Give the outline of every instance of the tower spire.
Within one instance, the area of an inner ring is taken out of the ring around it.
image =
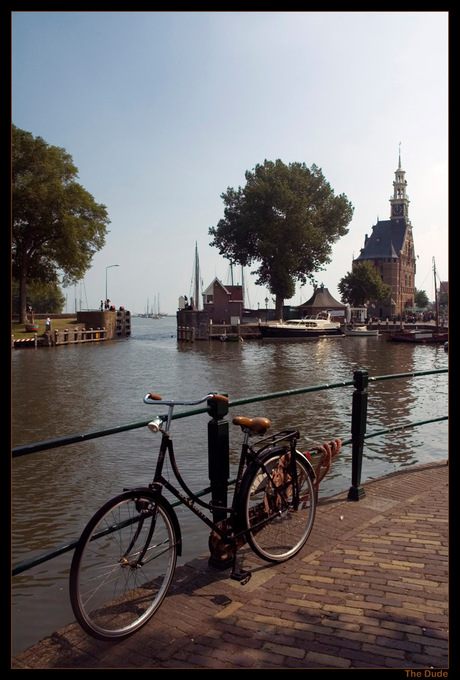
[[[390,197],[391,215],[391,219],[405,218],[409,222],[408,212],[409,198],[406,192],[407,190],[407,182],[405,178],[405,172],[402,168],[401,159],[401,142],[399,142],[398,163],[398,167],[395,173],[395,179],[393,183],[394,190],[392,199]]]

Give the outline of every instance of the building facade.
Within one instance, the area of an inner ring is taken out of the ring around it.
[[[398,319],[404,316],[404,310],[414,306],[416,262],[412,227],[409,217],[409,198],[407,194],[407,181],[401,165],[401,154],[399,160],[393,184],[393,195],[390,199],[390,220],[378,221],[372,228],[372,232],[369,237],[366,233],[364,246],[354,264],[366,261],[371,262],[381,275],[383,282],[391,287],[391,293],[388,299],[382,302],[370,302],[368,309],[369,316],[377,316],[383,319],[387,318],[391,320]]]
[[[203,293],[203,310],[209,314],[210,319],[215,323],[237,325],[242,318],[244,305],[243,296],[243,288],[239,285],[225,285],[216,277]]]

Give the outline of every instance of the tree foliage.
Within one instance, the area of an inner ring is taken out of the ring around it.
[[[425,308],[429,306],[429,299],[427,294],[426,291],[422,291],[415,289],[414,292],[414,303],[416,307],[421,308]]]
[[[276,297],[277,318],[281,318],[283,302],[294,295],[296,280],[304,284],[330,260],[332,244],[348,232],[347,226],[352,217],[353,208],[344,195],[336,196],[317,165],[309,169],[303,162],[286,165],[280,160],[274,162],[265,160],[264,165],[258,165],[252,170],[245,173],[246,185],[237,189],[229,188],[221,196],[225,205],[223,218],[208,233],[214,238],[210,245],[218,248],[220,254],[238,264],[245,266],[258,262],[260,267],[254,272],[257,277],[256,284],[266,286]]]
[[[46,283],[30,280],[27,287],[27,305],[31,307],[34,313],[43,314],[43,313],[50,314],[50,313],[57,314],[61,313],[66,300],[61,289],[57,283]],[[19,315],[20,307],[19,302],[19,282],[13,279],[12,284],[12,313]]]
[[[106,207],[96,203],[94,199],[76,180],[78,172],[70,156],[64,149],[49,145],[41,138],[13,126],[12,141],[12,276],[19,282],[20,296],[20,322],[25,321],[27,288],[27,282],[58,283],[58,271],[63,277],[63,284],[69,285],[81,280],[91,265],[93,255],[103,247],[109,222]]]
[[[354,265],[352,270],[339,282],[338,287],[343,302],[348,303],[353,307],[365,306],[370,301],[378,301],[385,300],[391,294],[391,286],[384,284],[380,274],[370,261],[364,261]]]

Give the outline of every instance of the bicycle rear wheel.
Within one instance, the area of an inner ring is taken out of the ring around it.
[[[169,588],[175,569],[177,554],[176,518],[162,499],[158,499],[146,488],[126,492],[110,500],[92,518],[84,530],[75,550],[70,571],[70,598],[75,617],[84,630],[94,637],[103,640],[117,640],[127,637],[146,623],[160,606]]]
[[[260,461],[251,463],[244,475],[240,492],[241,504],[239,509],[245,519],[248,543],[257,555],[268,561],[281,562],[293,557],[305,545],[313,526],[316,506],[313,480],[314,474],[308,461],[302,454],[295,452],[295,464],[298,494],[294,490],[290,461],[291,453],[289,447],[279,447],[268,451],[263,455]]]

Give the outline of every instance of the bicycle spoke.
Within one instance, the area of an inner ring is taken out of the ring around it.
[[[71,600],[77,620],[90,634],[103,639],[121,638],[133,632],[146,622],[156,610],[165,596],[174,572],[177,550],[174,528],[168,515],[160,504],[155,507],[155,511],[139,515],[139,495],[131,491],[110,502],[91,520],[75,553],[71,571]],[[144,499],[151,504],[153,499]]]
[[[242,490],[242,502],[248,528],[248,541],[255,552],[265,559],[273,561],[282,561],[291,557],[299,551],[308,538],[314,521],[315,503],[313,486],[305,463],[302,458],[295,456],[298,494],[293,494],[294,489],[290,472],[289,461],[284,450],[268,451],[263,458],[263,464],[254,465],[248,470]]]

